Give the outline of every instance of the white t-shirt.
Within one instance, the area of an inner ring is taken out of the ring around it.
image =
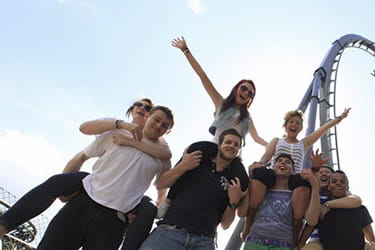
[[[154,177],[159,175],[165,171],[171,168],[171,164],[170,160],[166,161],[162,161],[132,147],[126,146],[120,146],[113,143],[112,135],[116,133],[120,133],[126,136],[132,137],[131,133],[122,129],[103,134],[82,151],[89,157],[100,157],[94,165],[92,173],[83,179],[83,185],[88,195],[96,202],[102,205],[116,210],[121,212],[126,213],[133,209],[141,200]],[[149,143],[156,143],[143,138],[142,141]]]

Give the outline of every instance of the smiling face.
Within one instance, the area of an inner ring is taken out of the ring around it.
[[[325,167],[321,167],[318,172],[319,181],[320,187],[320,189],[327,189],[329,184],[330,175],[332,174],[332,170],[329,168]]]
[[[302,126],[302,121],[301,117],[297,116],[292,116],[286,121],[285,126],[285,132],[287,133],[288,137],[297,137],[297,136],[301,131],[303,127]]]
[[[221,144],[218,145],[219,151],[218,151],[221,158],[227,161],[230,161],[237,157],[238,154],[241,147],[241,140],[239,136],[231,134],[226,134],[228,135],[225,135],[223,140]]]
[[[161,110],[158,109],[158,110],[153,111],[147,119],[143,130],[143,134],[145,138],[151,140],[155,141],[157,140],[167,132],[172,125],[173,123],[170,118],[168,118],[167,114]]]
[[[348,181],[346,175],[342,173],[338,173],[336,172],[331,174],[329,186],[328,187],[331,197],[335,199],[345,197],[349,188]]]
[[[292,160],[288,157],[284,156],[279,156],[276,160],[274,165],[273,168],[276,174],[276,175],[289,176],[294,173],[293,164]]]
[[[236,91],[235,102],[238,106],[247,105],[253,100],[255,94],[255,90],[253,86],[249,82],[243,81],[238,87]]]
[[[151,109],[152,108],[150,103],[144,100],[142,100],[135,102],[133,105],[132,113],[131,113],[134,120],[142,119],[146,120],[149,114],[149,112]]]

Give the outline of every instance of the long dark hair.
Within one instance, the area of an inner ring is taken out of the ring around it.
[[[248,109],[253,101],[254,97],[255,97],[256,91],[255,85],[253,81],[248,79],[242,79],[233,87],[228,97],[224,99],[220,113],[225,111],[229,108],[233,106],[235,106],[235,102],[236,94],[237,90],[241,84],[245,83],[245,82],[250,84],[254,89],[254,95],[247,104],[242,105],[239,110],[240,111],[240,115],[238,119],[238,123],[249,116],[249,114]]]
[[[136,102],[143,101],[148,102],[151,107],[153,108],[154,106],[154,104],[151,99],[147,98],[142,98],[140,99],[135,102],[128,108],[126,112],[126,116],[129,117],[131,114],[134,108]]]

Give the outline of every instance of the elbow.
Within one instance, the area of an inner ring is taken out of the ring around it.
[[[221,223],[221,226],[223,230],[226,230],[230,227],[231,223]]]
[[[86,123],[88,122],[84,122],[84,123],[80,125],[79,129],[81,133],[88,135],[92,134],[90,132],[90,126]]]
[[[167,153],[163,154],[160,158],[160,160],[162,160],[166,161],[171,159],[172,155],[172,154],[169,150]]]

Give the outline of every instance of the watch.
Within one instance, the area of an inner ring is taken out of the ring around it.
[[[322,204],[323,206],[327,208],[328,212],[330,209],[330,207],[328,203],[326,202]]]
[[[228,203],[228,206],[232,209],[236,209],[238,206],[238,204],[232,203]]]

